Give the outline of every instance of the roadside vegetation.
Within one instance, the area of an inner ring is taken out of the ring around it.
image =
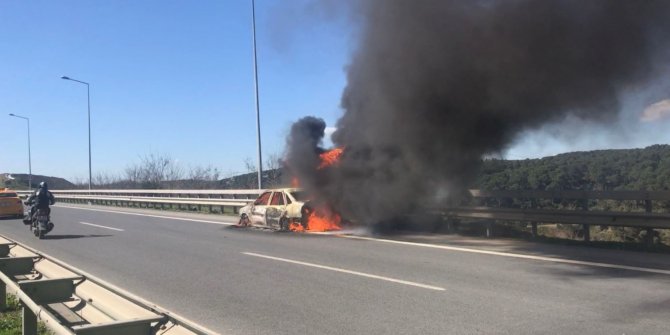
[[[485,161],[475,187],[488,190],[587,190],[593,191],[630,190],[665,191],[670,190],[670,145],[655,145],[641,149],[605,150],[567,153],[540,159],[514,160],[489,160]],[[558,199],[513,199],[497,200],[486,202],[486,206],[516,208],[555,209],[583,209],[605,211],[644,212],[646,207],[643,201],[590,200],[586,201]],[[646,229],[622,227],[591,226],[591,241],[613,243],[626,242],[641,243],[648,238]],[[575,240],[584,237],[580,225],[557,224],[540,226],[538,232],[548,238]],[[670,245],[670,230],[655,230],[654,244]],[[653,201],[652,212],[670,213],[670,201]],[[510,225],[520,231],[527,229],[524,223]]]
[[[4,312],[0,312],[0,335],[22,335],[22,307],[15,295],[7,294],[6,303],[7,301],[7,308]],[[38,328],[38,334],[43,335],[48,335],[53,334],[43,323],[39,323]]]
[[[655,145],[641,149],[603,150],[584,152],[575,152],[537,159],[515,160],[499,160],[493,159],[485,161],[476,184],[478,188],[490,190],[592,190],[596,191],[611,190],[670,190],[670,145]]]

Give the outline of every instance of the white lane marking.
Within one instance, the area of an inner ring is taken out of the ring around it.
[[[605,268],[626,270],[643,272],[670,275],[670,270],[657,269],[613,264],[596,262],[582,261],[567,259],[511,253],[476,249],[423,243],[401,241],[349,235],[332,235],[344,238],[373,241],[396,244],[446,250],[481,254],[517,258],[568,264]]]
[[[56,207],[85,210],[94,211],[113,213],[130,215],[141,216],[166,219],[186,221],[208,223],[223,225],[236,225],[236,223],[231,223],[225,222],[204,220],[183,218],[166,216],[154,215],[117,211],[97,209],[77,207],[66,206],[59,205],[53,207]]]
[[[100,225],[84,222],[78,222],[81,224],[97,227],[102,228],[118,231],[125,231],[122,229],[116,228]]]
[[[360,272],[333,267],[311,263],[276,257],[260,254],[248,252],[243,252],[241,254],[273,260],[316,268],[349,274],[396,283],[428,289],[440,291],[444,291],[445,288],[423,284],[414,282],[376,275]]]

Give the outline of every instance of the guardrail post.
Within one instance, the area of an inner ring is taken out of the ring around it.
[[[449,234],[453,233],[456,229],[456,221],[457,219],[455,217],[447,216],[444,221],[446,224],[446,232]]]
[[[7,307],[6,298],[7,300],[6,293],[6,285],[4,282],[0,281],[0,312],[4,312],[7,308]]]
[[[590,240],[590,224],[583,224],[583,230],[584,240],[585,242],[589,242]]]
[[[654,242],[654,238],[655,232],[653,228],[647,228],[646,231],[645,240],[645,244],[649,247],[653,246]],[[645,212],[648,213],[652,213],[653,209],[652,205],[652,201],[647,199],[646,201],[645,199]]]
[[[647,228],[646,231],[645,240],[645,244],[649,247],[653,246],[654,242],[654,238],[655,232],[653,228]]]
[[[583,233],[583,237],[585,242],[589,242],[590,240],[590,224],[583,224],[582,227]],[[586,211],[588,211],[588,204],[589,200],[590,199],[587,198],[583,199],[579,199],[581,210]]]
[[[531,233],[533,238],[537,238],[538,236],[538,226],[537,222],[531,222]]]
[[[29,308],[24,305],[22,309],[22,335],[37,335],[37,318],[35,314]]]

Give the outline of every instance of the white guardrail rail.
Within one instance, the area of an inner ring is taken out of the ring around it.
[[[23,335],[37,335],[39,319],[54,333],[60,335],[109,335],[113,334],[136,335],[164,335],[215,334],[216,333],[120,289],[91,275],[35,250],[0,235],[0,310],[6,310],[6,295],[8,290],[17,296],[23,307]]]
[[[167,205],[175,205],[180,209],[184,206],[188,208],[196,207],[201,211],[203,206],[220,208],[222,213],[228,207],[234,214],[241,207],[256,199],[265,190],[90,190],[51,190],[58,202],[85,203],[122,206],[150,206],[156,208],[163,208]],[[17,191],[20,195],[25,197],[29,195],[31,191]]]

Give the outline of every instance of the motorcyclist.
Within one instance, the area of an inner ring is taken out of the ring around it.
[[[50,210],[49,206],[55,204],[55,199],[52,193],[48,189],[47,183],[43,181],[39,184],[39,188],[34,191],[26,201],[26,204],[32,205],[29,216],[24,219],[24,223],[30,224],[32,218],[37,209],[43,209],[47,211],[47,215],[50,215]]]

